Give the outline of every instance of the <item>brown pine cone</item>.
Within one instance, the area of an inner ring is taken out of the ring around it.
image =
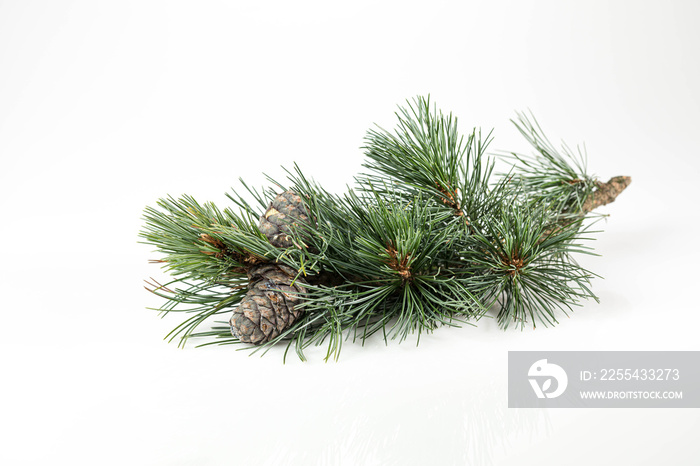
[[[299,224],[307,223],[310,217],[301,197],[297,194],[291,191],[285,191],[277,196],[272,202],[266,212],[260,219],[260,230],[274,246],[281,248],[287,248],[293,245],[291,236],[289,235],[290,229]]]
[[[306,283],[301,277],[295,278],[297,274],[292,268],[281,264],[269,263],[251,267],[248,272],[249,279],[248,292],[234,312],[230,320],[232,336],[239,338],[241,342],[259,345],[269,341],[278,336],[298,319],[302,311],[294,308],[301,302],[301,294],[306,292]]]

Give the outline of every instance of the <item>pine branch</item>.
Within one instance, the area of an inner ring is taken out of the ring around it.
[[[239,344],[243,334],[262,353],[283,342],[303,360],[309,346],[327,345],[326,359],[338,357],[344,340],[363,341],[379,332],[386,341],[431,332],[439,326],[469,324],[494,311],[501,327],[551,324],[586,299],[597,299],[589,287],[594,274],[578,265],[572,258],[578,254],[592,254],[584,217],[598,207],[611,202],[629,185],[629,177],[616,177],[604,184],[587,173],[585,151],[553,147],[534,118],[519,114],[515,125],[535,150],[534,155],[507,154],[513,165],[510,174],[494,175],[494,162],[485,154],[492,136],[475,129],[463,136],[457,131],[457,118],[439,111],[427,98],[418,97],[397,112],[398,124],[393,133],[380,128],[368,130],[364,145],[369,172],[356,177],[356,187],[341,195],[330,193],[304,175],[296,164],[288,174],[288,188],[270,178],[273,187],[258,191],[241,182],[256,206],[234,191],[227,195],[240,211],[222,210],[210,203],[200,204],[188,196],[159,200],[157,208],[147,207],[144,213],[145,227],[139,236],[164,256],[156,261],[177,278],[166,285],[151,284],[149,290],[166,300],[162,312],[184,312],[189,316],[166,338],[205,338],[208,344]],[[227,324],[213,319],[232,311],[237,320]],[[206,322],[213,323],[208,330],[194,331]]]

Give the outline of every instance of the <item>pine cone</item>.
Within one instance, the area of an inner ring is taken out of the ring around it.
[[[234,312],[230,320],[232,336],[239,338],[241,342],[259,345],[269,341],[278,336],[298,319],[302,311],[294,308],[302,301],[300,294],[306,292],[306,283],[301,277],[295,278],[297,274],[292,268],[281,264],[269,263],[251,267],[248,272],[249,279],[248,292]]]
[[[308,212],[300,196],[292,191],[285,191],[277,196],[270,205],[266,212],[260,219],[260,230],[274,246],[281,248],[287,248],[293,245],[291,236],[289,235],[291,228],[299,224],[303,224],[309,221],[309,217]]]

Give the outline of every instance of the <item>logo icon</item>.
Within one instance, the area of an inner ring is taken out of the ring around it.
[[[555,398],[561,395],[566,389],[568,382],[568,378],[566,373],[563,368],[558,365],[547,362],[547,359],[542,359],[535,362],[528,371],[529,381],[535,393],[538,398]],[[553,379],[556,380],[556,387],[553,391],[549,391],[551,388]],[[544,379],[541,386],[537,379]]]

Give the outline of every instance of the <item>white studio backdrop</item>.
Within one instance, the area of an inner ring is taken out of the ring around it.
[[[0,1],[0,323],[0,464],[269,465],[400,465],[697,464],[698,410],[508,410],[506,394],[507,350],[698,350],[700,311],[695,294],[700,128],[700,3],[693,1],[271,2],[89,1]],[[554,328],[502,331],[488,318],[475,327],[438,329],[434,334],[400,344],[373,339],[365,347],[346,343],[339,363],[322,363],[323,349],[309,351],[309,363],[290,358],[283,366],[281,348],[261,358],[227,347],[179,348],[161,339],[178,322],[146,309],[161,303],[142,288],[145,277],[164,278],[148,246],[137,244],[143,208],[168,194],[185,194],[226,205],[225,193],[242,178],[256,187],[265,183],[264,172],[280,179],[293,162],[331,191],[341,192],[361,168],[363,134],[374,122],[391,128],[396,104],[427,93],[438,106],[459,116],[462,130],[495,128],[492,149],[528,150],[509,121],[517,110],[531,109],[552,139],[586,144],[590,169],[602,178],[631,175],[633,184],[603,212],[610,214],[594,246],[601,257],[584,257],[583,264],[604,277],[593,282],[602,303],[588,302]]]

